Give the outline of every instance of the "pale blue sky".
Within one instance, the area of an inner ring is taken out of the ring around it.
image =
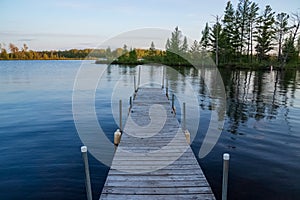
[[[42,0],[0,0],[0,43],[5,43],[7,47],[10,42],[20,46],[24,43],[28,44],[30,49],[39,50],[82,48],[94,47],[106,40],[121,33],[135,29],[152,27],[173,30],[175,26],[179,26],[183,33],[192,39],[200,40],[201,32],[206,22],[213,22],[213,15],[222,15],[226,4],[227,0],[208,0],[204,1],[198,0],[181,1],[177,0],[149,0],[145,1],[137,0],[113,0],[109,1],[93,0],[80,1],[62,0],[40,1]],[[269,3],[275,12],[285,12],[289,13],[299,11],[300,5],[300,0],[288,0],[284,1],[274,0],[254,0],[263,8]],[[237,0],[233,1],[235,7]]]

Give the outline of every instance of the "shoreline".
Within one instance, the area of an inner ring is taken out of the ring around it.
[[[193,65],[191,64],[182,63],[182,64],[178,63],[156,62],[146,61],[126,62],[112,61],[102,60],[98,60],[95,58],[88,59],[78,58],[71,59],[67,58],[69,59],[4,59],[0,59],[0,63],[2,61],[77,61],[82,61],[86,60],[95,61],[94,63],[96,64],[119,65],[130,65],[128,66],[144,65],[148,64],[155,65],[164,65],[172,67],[193,67]],[[236,63],[232,64],[221,64],[217,67],[220,69],[228,69],[235,70],[233,69],[248,70],[254,70],[263,71],[272,70],[282,71],[300,69],[300,62],[297,66],[297,64],[288,64],[284,67],[283,68],[278,64],[274,63],[262,64],[256,63],[258,64],[250,63],[245,63],[237,64],[239,63]],[[202,67],[206,67],[204,66],[199,66]]]

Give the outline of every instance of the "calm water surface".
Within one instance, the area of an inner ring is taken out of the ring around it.
[[[80,151],[82,143],[75,128],[72,111],[72,90],[77,71],[81,65],[83,61],[0,61],[0,152],[0,199],[85,199],[84,169]],[[296,71],[283,72],[269,71],[233,71],[222,69],[221,72],[226,90],[227,100],[225,122],[221,136],[210,154],[199,161],[218,200],[221,196],[222,154],[227,151],[231,154],[229,180],[229,199],[299,199],[300,195],[300,73]],[[95,102],[96,110],[99,123],[109,139],[113,141],[113,133],[117,127],[113,115],[118,99],[122,98],[125,106],[133,90],[133,77],[139,70],[135,67],[113,65],[109,67],[105,71],[106,65],[94,65],[92,61],[84,61],[85,64],[101,68],[103,74],[97,88]],[[197,70],[190,68],[175,68],[181,75],[176,74],[170,70],[166,72],[170,80],[170,91],[176,94],[179,100],[182,96],[193,98],[187,91],[190,84],[197,95],[200,112],[200,126],[195,139],[192,144],[193,150],[197,156],[210,119],[213,112],[218,112],[224,105],[218,105],[211,97],[206,86],[213,82],[214,70],[208,69]],[[107,167],[89,155],[93,194],[94,199],[98,199],[108,171]],[[153,66],[142,66],[142,72],[141,83],[161,83],[161,67]],[[176,102],[178,110],[178,118],[180,121],[180,104]],[[201,79],[201,75],[205,76],[205,81]]]

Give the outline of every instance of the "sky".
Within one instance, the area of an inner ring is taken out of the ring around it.
[[[25,43],[33,50],[62,50],[74,48],[82,49],[85,48],[94,48],[106,41],[119,35],[126,32],[145,28],[158,28],[172,31],[177,25],[182,33],[192,40],[199,40],[201,37],[201,32],[207,21],[211,26],[214,21],[214,16],[223,14],[227,0],[149,0],[145,1],[137,0],[71,0],[52,0],[48,1],[34,0],[0,0],[0,43],[7,49],[10,42],[20,47]],[[254,0],[262,10],[269,3],[275,12],[300,12],[300,0],[287,0],[283,1],[277,0]],[[236,7],[238,0],[232,0],[233,5]],[[163,44],[157,44],[159,48],[163,48]],[[148,47],[152,41],[147,41]],[[121,40],[119,46],[123,46]]]

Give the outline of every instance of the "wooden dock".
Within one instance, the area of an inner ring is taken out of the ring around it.
[[[100,199],[161,199],[205,199],[210,200],[215,198],[209,185],[193,153],[175,116],[172,111],[170,104],[162,89],[158,88],[139,88],[129,116],[125,125],[120,144],[117,149],[103,189],[101,194]]]

